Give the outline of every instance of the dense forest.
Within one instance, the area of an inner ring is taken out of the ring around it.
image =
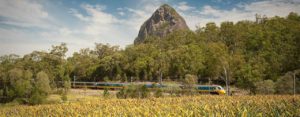
[[[293,83],[293,76],[296,77],[298,87],[297,91],[299,94],[300,78],[300,16],[295,13],[291,13],[286,17],[276,17],[260,19],[256,21],[222,22],[219,27],[214,23],[209,23],[204,27],[199,28],[195,31],[177,31],[162,38],[154,37],[147,38],[143,43],[130,45],[124,49],[106,44],[96,43],[94,49],[86,48],[74,53],[72,57],[65,57],[68,50],[66,43],[54,46],[48,51],[34,51],[21,57],[13,54],[0,57],[0,96],[12,99],[19,97],[26,98],[36,98],[34,94],[41,94],[46,95],[54,89],[58,87],[63,87],[63,82],[68,82],[74,78],[78,81],[91,81],[96,82],[101,81],[120,82],[143,81],[159,82],[160,78],[164,81],[181,81],[188,74],[196,76],[198,80],[198,84],[225,84],[225,78],[228,78],[230,84],[239,88],[249,90],[254,93],[260,88],[264,86],[272,89],[271,93],[292,93]]]

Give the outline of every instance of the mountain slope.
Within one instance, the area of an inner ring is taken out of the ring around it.
[[[138,37],[135,39],[134,43],[137,44],[142,43],[147,37],[152,36],[163,37],[172,32],[179,30],[189,30],[189,29],[185,21],[175,10],[175,9],[166,4],[160,6],[152,15],[149,19],[144,22],[139,31]]]

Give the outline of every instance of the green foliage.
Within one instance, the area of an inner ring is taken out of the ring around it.
[[[105,98],[109,97],[110,94],[107,88],[106,87],[103,93],[103,97]]]
[[[275,92],[275,83],[271,80],[262,80],[264,81],[260,81],[255,83],[256,91],[257,94],[274,94]]]
[[[197,92],[194,85],[196,85],[198,81],[198,80],[197,76],[188,74],[186,74],[184,79],[183,82],[183,86],[184,84],[183,90],[178,90],[180,91],[176,93],[181,93],[183,95],[193,95],[197,93]]]
[[[42,71],[40,72],[36,75],[35,83],[35,87],[38,92],[42,94],[47,95],[51,92],[50,82],[48,76],[45,72]]]
[[[107,76],[106,76],[102,79],[106,82],[109,82],[110,80],[111,79]]]
[[[117,97],[120,98],[148,98],[150,96],[150,92],[148,88],[144,85],[131,85],[121,90],[117,93]]]
[[[64,83],[63,86],[64,92],[68,92],[71,88],[71,82],[68,80],[67,80],[62,83]]]
[[[3,91],[4,92],[2,88],[0,91],[0,97],[4,96],[3,95]]]
[[[67,101],[68,100],[67,93],[62,93],[61,96],[61,100],[63,101]]]
[[[45,94],[41,94],[38,89],[35,89],[33,92],[33,93],[29,99],[29,102],[28,103],[32,105],[35,105],[44,103],[47,97]]]
[[[21,97],[28,97],[28,94],[29,96],[31,92],[32,86],[30,81],[32,77],[32,73],[29,71],[24,71],[20,69],[15,68],[15,69],[10,70],[8,73],[9,82],[11,87],[11,91],[9,96],[10,98]]]
[[[291,74],[287,74],[283,76],[278,79],[276,83],[276,93],[283,94],[293,94],[293,78]]]
[[[67,80],[63,82],[64,84],[63,83],[63,88],[61,90],[61,95],[60,93],[62,101],[67,101],[68,99],[67,95],[71,87],[71,82],[68,80]]]
[[[118,92],[117,92],[116,96],[118,97],[116,98],[124,99],[128,98],[127,97],[126,93],[125,95],[126,91],[125,93],[126,89],[124,88],[123,88]]]
[[[156,98],[163,97],[163,92],[161,88],[159,88],[155,90],[154,95]]]
[[[183,82],[184,85],[186,89],[191,89],[189,90],[193,89],[195,84],[197,84],[198,81],[196,80],[198,80],[197,76],[193,75],[187,74],[186,73],[185,78]]]

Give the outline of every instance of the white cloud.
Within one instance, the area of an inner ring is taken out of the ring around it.
[[[78,12],[78,10],[71,8],[69,12],[70,13],[74,15],[76,17],[83,21],[89,21],[90,19],[86,17],[85,17],[81,14]]]
[[[127,14],[130,14],[128,19],[126,20],[125,24],[131,27],[132,27],[133,30],[135,34],[133,38],[132,39],[132,43],[134,39],[138,34],[138,32],[141,26],[147,19],[151,17],[151,16],[158,7],[163,4],[165,0],[155,0],[155,2],[146,0],[138,4],[139,7],[135,8],[125,8],[123,9],[130,13]]]
[[[195,26],[199,26],[199,24],[202,28],[206,23],[210,22],[214,22],[219,25],[222,22],[227,21],[231,21],[235,22],[243,20],[255,20],[255,14],[258,14],[265,15],[268,17],[279,16],[283,17],[287,16],[291,11],[295,12],[300,13],[300,2],[291,1],[277,0],[269,0],[267,1],[258,1],[246,4],[239,4],[232,8],[233,9],[226,10],[218,8],[208,5],[206,5],[200,9],[196,10],[193,11],[195,12],[188,12],[180,11],[180,14],[185,18],[187,23],[191,29],[195,29]]]
[[[0,3],[0,16],[4,18],[4,20],[1,20],[0,23],[18,26],[23,27],[41,27],[43,28],[51,26],[47,24],[47,20],[48,22],[51,18],[48,13],[48,12],[44,10],[42,5],[41,5],[35,1],[31,0],[1,0]]]
[[[178,10],[182,11],[186,11],[195,9],[195,7],[190,6],[186,3],[188,2],[179,2],[181,3],[177,3],[179,4],[175,6]]]
[[[105,11],[106,7],[101,5],[93,5],[85,4],[81,5],[81,7],[86,13],[87,14],[81,13],[78,12],[78,11],[71,9],[70,13],[72,14],[80,20],[85,24],[84,26],[80,27],[76,30],[70,31],[72,32],[69,36],[77,35],[73,37],[67,37],[77,41],[77,43],[83,44],[87,45],[84,47],[93,47],[95,42],[100,43],[109,43],[112,45],[121,45],[119,46],[124,47],[127,45],[132,43],[131,37],[132,39],[134,34],[133,32],[132,34],[132,27],[126,24],[126,20],[118,18],[114,15]],[[121,8],[120,8],[119,12],[123,12]],[[80,38],[77,37],[79,36]]]
[[[119,15],[124,16],[126,14],[123,12],[118,12]]]
[[[27,31],[16,29],[8,29],[0,28],[0,36],[1,34],[0,41],[1,39],[0,48],[0,56],[6,54],[11,54],[13,53],[21,55],[32,52],[34,50],[39,50],[43,49],[44,50],[50,47],[51,47],[51,44],[46,42],[44,40],[37,38],[37,36],[33,33],[29,31]],[[46,46],[47,48],[45,48]]]

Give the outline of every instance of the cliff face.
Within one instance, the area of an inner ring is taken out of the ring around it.
[[[174,31],[181,30],[189,30],[188,26],[187,26],[185,21],[175,10],[175,9],[166,4],[165,4],[161,6],[152,14],[152,15],[141,27],[139,31],[138,37],[135,39],[134,43],[137,44],[142,43],[148,36],[152,36],[163,37],[170,33]]]

